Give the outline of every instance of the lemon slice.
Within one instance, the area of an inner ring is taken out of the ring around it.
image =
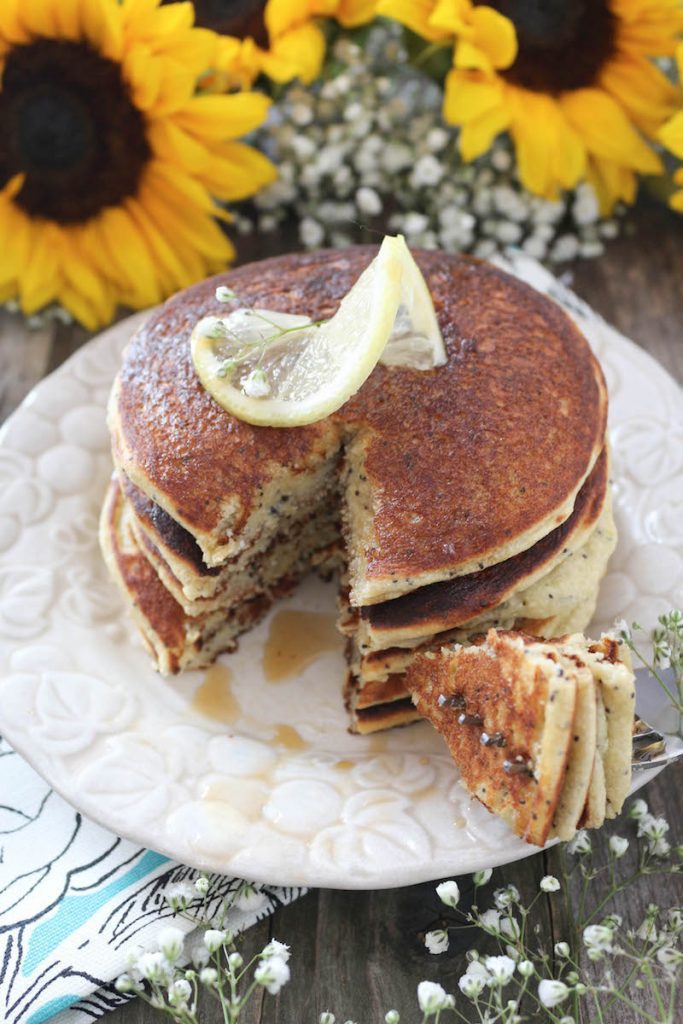
[[[378,254],[343,299],[335,316],[316,326],[308,317],[258,309],[239,309],[224,317],[206,317],[196,325],[191,338],[192,361],[203,385],[223,408],[242,420],[257,425],[287,427],[319,421],[332,413],[360,388],[383,355],[388,355],[391,365],[415,365],[421,369],[445,361],[445,352],[427,287],[402,236],[385,238]],[[395,324],[398,333],[391,339]]]

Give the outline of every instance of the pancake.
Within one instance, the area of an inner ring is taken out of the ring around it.
[[[140,496],[150,505],[147,499],[124,482],[122,486],[132,512],[132,528],[140,550],[151,563],[161,581],[190,617],[227,607],[277,583],[281,577],[292,573],[302,577],[310,568],[331,573],[336,565],[339,537],[335,507],[324,504],[303,520],[282,521],[281,530],[264,548],[242,552],[223,566],[212,569],[205,568],[194,540],[177,523],[174,530],[152,526],[146,515],[139,516],[137,509],[141,507]],[[175,534],[178,543],[172,548],[169,541],[171,534]],[[128,501],[129,492],[136,496]]]
[[[242,304],[328,318],[375,253],[376,248],[363,248],[279,257],[243,267],[184,291],[157,310],[130,343],[109,404],[115,461],[128,478],[197,540],[207,566],[217,566],[278,526],[268,518],[286,495],[299,509],[316,502],[323,478],[334,476],[339,453],[344,452],[342,509],[350,575],[350,598],[353,605],[378,603],[441,580],[480,571],[525,551],[571,516],[575,500],[603,448],[607,399],[600,369],[578,329],[556,304],[503,272],[471,258],[431,251],[415,254],[430,289],[448,352],[447,365],[427,372],[379,365],[359,392],[329,419],[309,426],[285,429],[254,427],[225,413],[201,386],[190,360],[189,335],[201,316],[227,312],[214,298],[218,283],[235,289]]]
[[[189,617],[160,580],[151,563],[140,549],[133,526],[133,511],[115,477],[109,486],[100,521],[100,545],[112,576],[124,595],[144,641],[160,672],[166,674],[206,667],[212,663],[220,653],[234,649],[239,635],[255,626],[266,613],[275,598],[288,593],[298,580],[298,576],[281,579],[278,585],[237,602],[233,606],[195,617]]]
[[[602,454],[578,495],[571,516],[560,526],[527,550],[486,569],[419,588],[393,600],[361,608],[356,622],[350,625],[362,652],[376,650],[430,636],[466,623],[489,620],[493,609],[503,609],[497,617],[504,617],[507,611],[513,619],[524,613],[521,607],[506,608],[504,602],[528,588],[570,557],[580,552],[602,519],[601,529],[614,533],[609,527],[612,517],[605,512],[610,502],[607,450]],[[539,617],[535,608],[529,614]]]
[[[516,634],[498,634],[492,630],[480,646],[460,647],[422,654],[410,668],[406,677],[417,708],[444,737],[467,789],[492,811],[502,817],[525,841],[542,846],[550,838],[569,762],[576,711],[577,691],[572,678],[561,668],[550,646]]]
[[[491,631],[471,647],[456,645],[425,652],[415,658],[404,678],[418,710],[432,722],[445,739],[467,789],[492,811],[505,819],[517,834],[529,842],[542,846],[548,838],[570,839],[578,827],[599,827],[606,817],[618,814],[630,786],[633,720],[634,674],[622,645],[607,635],[596,643],[578,635],[543,642],[519,633]],[[617,724],[610,726],[613,713]]]

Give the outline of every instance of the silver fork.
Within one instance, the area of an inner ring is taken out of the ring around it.
[[[683,740],[679,735],[662,732],[652,726],[643,718],[636,714],[635,719],[635,727],[632,744],[632,770],[637,773],[664,766],[683,758]],[[666,709],[666,696],[657,683],[645,669],[639,669],[636,673],[638,700],[640,705],[644,704],[649,717],[659,717],[663,709]],[[671,683],[675,686],[672,672]]]
[[[683,758],[683,740],[678,736],[659,732],[642,719],[636,717],[635,724],[635,730],[632,743],[632,771],[644,771],[669,764]]]

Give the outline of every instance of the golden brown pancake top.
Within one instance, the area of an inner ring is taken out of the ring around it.
[[[192,327],[203,315],[224,313],[233,306],[217,303],[214,292],[220,282],[236,290],[243,305],[307,314],[315,319],[329,317],[376,252],[375,246],[284,256],[248,265],[185,290],[158,310],[132,340],[123,361],[118,402],[121,439],[154,498],[200,532],[216,529],[225,497],[238,497],[241,508],[237,531],[260,502],[260,494],[280,465],[305,472],[316,459],[361,430],[366,440],[365,471],[374,493],[374,546],[368,554],[368,575],[380,578],[456,572],[458,566],[496,550],[540,524],[557,525],[556,513],[576,491],[601,449],[607,405],[601,372],[583,336],[556,304],[500,270],[469,257],[419,250],[415,255],[429,286],[448,352],[447,365],[427,372],[378,366],[358,393],[329,419],[303,428],[266,428],[243,423],[222,409],[201,385],[192,365],[189,342]]]

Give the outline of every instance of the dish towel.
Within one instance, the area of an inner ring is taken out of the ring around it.
[[[171,886],[197,878],[197,872],[116,836],[88,820],[58,796],[6,742],[0,738],[0,1019],[5,1024],[87,1024],[126,1000],[114,990],[113,981],[125,971],[129,954],[155,946],[155,937],[174,915],[165,898]],[[226,925],[236,933],[304,893],[305,889],[257,887],[262,898],[251,898],[245,910],[231,909]],[[224,897],[240,887],[243,880],[211,875],[214,908],[217,912]],[[172,924],[187,933],[193,930],[190,922],[175,916]]]

